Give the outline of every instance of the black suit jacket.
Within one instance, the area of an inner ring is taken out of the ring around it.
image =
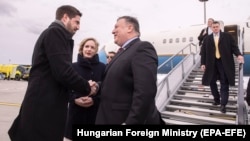
[[[199,43],[200,47],[201,46],[204,39],[208,34],[208,27],[207,27],[203,29],[202,30],[199,35],[198,37]],[[203,35],[203,34],[205,31],[206,33]]]
[[[106,68],[105,77],[102,84],[101,91],[101,100],[96,120],[96,124],[120,124],[124,123],[129,124],[158,124],[162,123],[161,117],[159,113],[155,104],[155,98],[157,90],[157,84],[156,86],[157,76],[157,71],[158,61],[157,54],[152,44],[148,42],[144,42],[139,39],[135,39],[127,45],[125,50],[117,54]]]

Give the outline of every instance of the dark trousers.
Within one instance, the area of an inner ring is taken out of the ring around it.
[[[250,106],[250,77],[249,79],[247,89],[246,100],[249,106]]]
[[[229,93],[229,83],[225,73],[221,59],[216,59],[215,64],[215,66],[212,81],[211,79],[210,85],[211,91],[214,98],[214,101],[218,103],[221,103],[221,105],[226,105],[228,103]],[[220,93],[219,95],[218,88],[216,81],[219,80],[220,82]]]

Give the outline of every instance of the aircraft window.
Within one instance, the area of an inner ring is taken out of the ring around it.
[[[176,38],[175,42],[178,43],[179,43],[179,38]]]
[[[191,43],[193,41],[193,37],[190,37],[189,40]]]
[[[166,44],[167,43],[167,39],[163,39],[163,44]]]
[[[186,42],[186,38],[184,36],[182,39],[182,42]]]
[[[169,38],[169,43],[172,43],[173,41],[172,37],[170,40]]]

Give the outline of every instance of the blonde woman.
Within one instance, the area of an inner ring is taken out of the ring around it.
[[[65,135],[65,139],[63,140],[72,140],[72,125],[75,124],[94,124],[95,122],[96,115],[98,106],[99,106],[99,92],[94,96],[81,96],[80,92],[74,91],[70,91],[70,98],[66,126]],[[99,44],[95,38],[86,38],[81,42],[77,59],[77,62],[73,63],[73,67],[81,76],[87,80],[92,80],[96,82],[100,82],[103,78],[103,76],[105,69],[105,64],[99,61],[99,57],[97,53]]]

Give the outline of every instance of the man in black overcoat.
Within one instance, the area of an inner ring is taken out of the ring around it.
[[[71,38],[80,27],[80,18],[82,14],[76,8],[69,5],[63,5],[56,10],[56,19],[47,29],[42,32],[35,45],[32,60],[32,67],[30,73],[27,90],[21,106],[20,111],[17,117],[14,121],[8,133],[10,137],[11,141],[61,141],[63,140],[69,94],[67,89],[71,89],[79,92],[85,95],[97,93],[95,91],[96,83],[94,82],[83,79],[72,67],[72,57],[74,42]]]
[[[213,33],[213,34],[207,36],[204,41],[202,46],[201,55],[201,68],[204,72],[204,74],[202,78],[202,84],[210,86],[212,95],[213,95],[214,100],[213,105],[221,105],[220,109],[222,113],[226,113],[226,106],[228,102],[229,94],[229,85],[234,86],[235,84],[235,70],[234,55],[236,56],[239,63],[244,63],[244,59],[240,52],[238,47],[232,36],[228,33],[222,32],[220,29],[220,24],[218,21],[214,21],[212,25]],[[219,80],[220,82],[220,91],[219,93],[216,81]]]

